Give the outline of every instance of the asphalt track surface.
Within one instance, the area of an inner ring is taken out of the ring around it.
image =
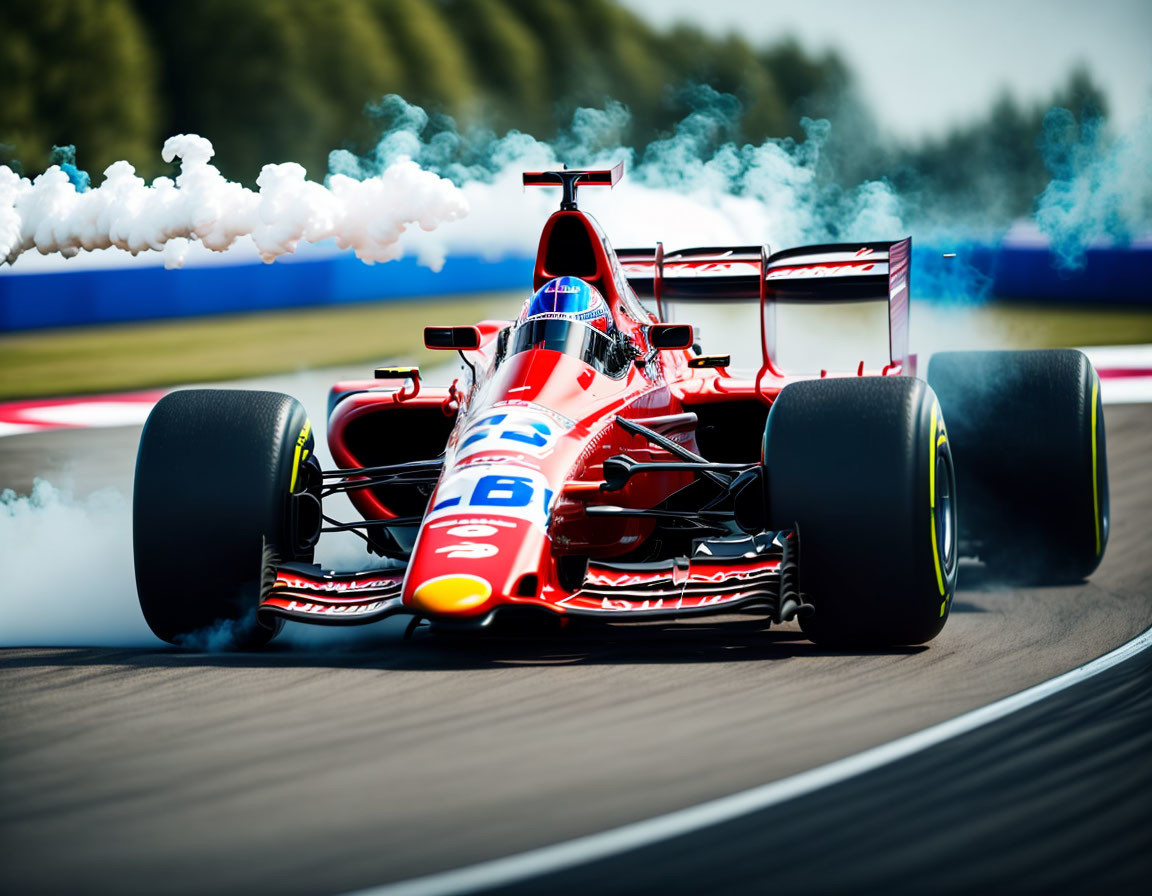
[[[340,650],[275,649],[259,655],[196,654],[165,649],[8,649],[0,653],[0,892],[332,893],[383,884],[509,855],[669,812],[813,768],[964,713],[1078,666],[1133,638],[1152,623],[1152,468],[1152,405],[1107,407],[1113,531],[1105,561],[1087,585],[1011,591],[983,581],[978,567],[965,567],[952,617],[941,636],[926,647],[850,654],[819,650],[790,627],[761,632],[740,623],[637,628],[533,639],[402,641],[394,625]],[[868,889],[1079,888],[1096,878],[1124,891],[1149,874],[1149,671],[1146,663],[1101,696],[1075,694],[1074,706],[1097,708],[1087,721],[1070,721],[1069,708],[1016,719],[1014,729],[955,744],[951,758],[927,754],[896,780],[870,777],[788,803],[739,830],[716,829],[686,842],[519,887],[519,892],[632,890],[658,884],[671,891]],[[11,436],[0,449],[0,484],[23,489],[53,456],[75,459],[76,485],[129,484],[138,429]],[[994,796],[960,825],[939,815],[941,803],[923,798],[942,778],[955,777],[953,802],[982,788]],[[849,831],[866,834],[867,856],[890,858],[857,874],[812,839],[841,843]],[[979,871],[966,872],[913,855],[907,843],[931,843],[959,842]],[[1078,857],[1072,877],[1018,878],[1022,855],[1045,868],[1053,856]],[[1039,768],[1057,769],[1064,789],[1038,781],[1027,795],[1012,793]],[[760,864],[734,848],[742,839],[764,855]],[[663,864],[662,880],[636,873]]]

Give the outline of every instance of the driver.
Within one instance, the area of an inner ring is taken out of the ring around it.
[[[599,291],[590,284],[576,277],[562,276],[548,281],[526,302],[505,344],[510,355],[533,348],[549,349],[576,356],[600,371],[614,377],[622,376],[636,353],[626,335],[616,327],[609,305]]]
[[[525,303],[517,323],[521,324],[530,319],[559,319],[580,321],[606,334],[614,334],[616,329],[609,307],[600,292],[590,284],[576,277],[562,276],[548,281]]]

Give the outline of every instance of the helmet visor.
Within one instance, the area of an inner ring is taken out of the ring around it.
[[[579,358],[599,372],[614,377],[621,376],[628,366],[625,354],[614,339],[581,322],[556,318],[538,318],[527,320],[512,332],[508,347],[508,354],[512,355],[534,349],[543,349],[559,352]]]

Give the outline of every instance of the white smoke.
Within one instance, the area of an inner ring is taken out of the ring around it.
[[[162,644],[147,628],[136,599],[131,548],[131,512],[127,500],[115,489],[106,489],[77,500],[68,488],[58,488],[38,478],[30,495],[20,496],[8,488],[0,494],[0,646],[98,646],[153,647]]]
[[[67,646],[123,647],[163,647],[163,643],[150,632],[138,604],[133,568],[130,501],[116,488],[104,488],[82,499],[75,497],[69,486],[59,487],[37,478],[30,494],[21,496],[9,488],[0,493],[0,647]],[[312,649],[347,649],[385,635],[394,636],[398,623],[361,629],[321,629],[289,623],[277,642]],[[356,538],[336,536],[322,538],[317,559],[325,568],[358,569],[384,564],[366,553]],[[233,622],[223,622],[190,636],[182,646],[192,650],[214,652],[228,649],[233,641]],[[357,516],[346,501],[327,502],[341,507],[327,509],[349,519]]]
[[[123,483],[80,497],[70,485],[71,473],[51,472],[51,480],[36,478],[30,494],[20,495],[10,489],[0,491],[0,647],[45,646],[166,647],[148,628],[138,604],[133,565],[131,506],[131,484]],[[406,616],[365,627],[323,627],[288,622],[274,644],[313,650],[351,650],[383,638],[395,638],[407,622]],[[224,384],[228,387],[270,389],[295,394],[314,415],[317,456],[326,470],[334,465],[327,448],[323,413],[315,415],[325,404],[330,378],[298,373]],[[368,569],[387,564],[365,550],[364,542],[351,533],[326,533],[317,547],[316,561],[326,569]],[[227,649],[232,641],[231,623],[224,623],[189,637],[184,648],[212,652]],[[360,518],[344,494],[325,498],[325,512],[339,520]],[[85,481],[92,478],[80,459],[78,476]],[[431,382],[443,381],[442,372],[431,370]]]
[[[369,264],[399,257],[398,239],[414,223],[427,232],[468,212],[462,192],[447,180],[402,157],[372,176],[360,180],[335,173],[325,185],[307,180],[304,167],[294,163],[264,166],[257,180],[257,193],[224,178],[212,163],[213,147],[207,139],[193,135],[178,135],[166,140],[161,154],[167,163],[180,159],[180,175],[146,183],[126,160],[111,164],[100,187],[79,193],[66,173],[55,164],[31,182],[0,165],[0,259],[11,263],[26,250],[73,255],[79,251],[114,247],[135,253],[164,250],[166,267],[180,267],[189,240],[197,240],[212,251],[225,251],[242,237],[250,237],[264,262],[295,251],[300,241],[315,243],[331,239]]]

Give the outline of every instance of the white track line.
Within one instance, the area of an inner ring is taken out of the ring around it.
[[[445,872],[357,891],[347,896],[452,896],[515,883],[600,860],[742,817],[885,766],[1015,713],[1108,669],[1152,646],[1152,628],[1133,640],[1095,660],[1024,691],[913,734],[811,770],[712,801],[606,831],[530,851]]]

